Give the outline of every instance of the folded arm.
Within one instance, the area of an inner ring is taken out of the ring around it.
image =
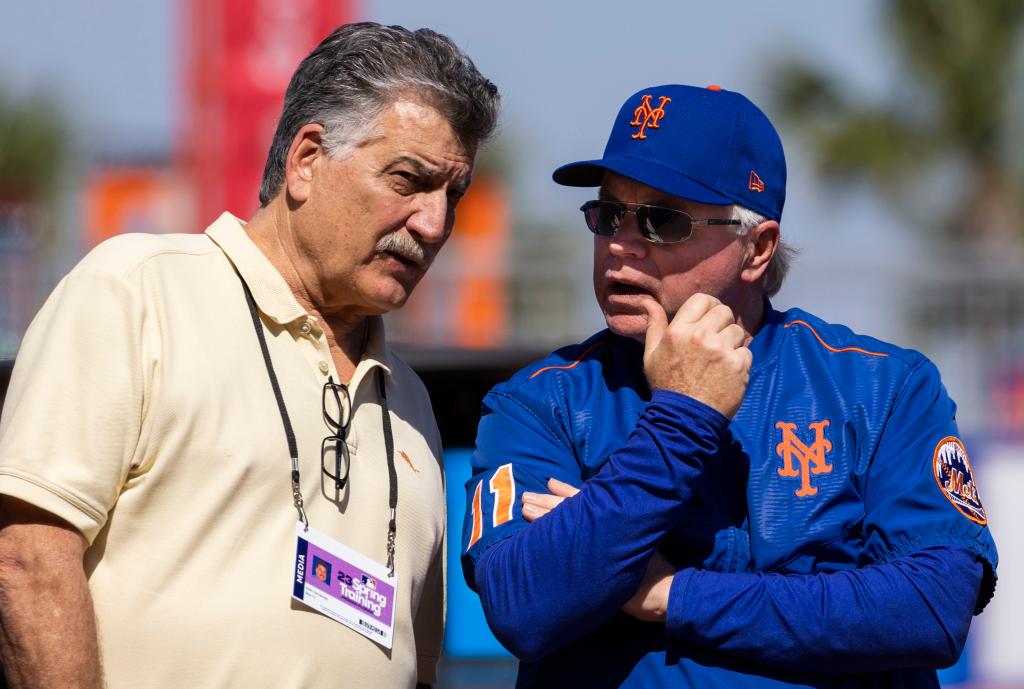
[[[666,624],[668,633],[705,647],[715,649],[768,666],[802,672],[874,672],[900,668],[938,668],[954,664],[962,652],[984,572],[982,563],[969,549],[954,546],[934,546],[909,553],[890,562],[847,571],[803,575],[722,573],[684,568],[674,576],[668,601]]]
[[[528,525],[483,551],[474,567],[475,582],[488,622],[501,642],[521,658],[529,660],[543,655],[586,633],[613,614],[637,591],[650,557],[662,536],[673,526],[706,459],[714,455],[728,419],[708,407],[681,395],[657,390],[631,438],[579,492],[545,517]]]
[[[649,317],[643,356],[644,374],[654,394],[631,435],[581,491],[544,519],[526,524],[509,487],[540,490],[555,473],[539,474],[557,466],[566,479],[571,466],[577,468],[571,418],[551,424],[552,410],[559,400],[542,394],[528,401],[491,392],[491,406],[481,421],[475,461],[487,470],[470,481],[471,513],[465,534],[469,578],[480,596],[488,622],[498,638],[521,659],[535,659],[584,634],[609,617],[636,593],[655,546],[680,517],[706,461],[716,455],[730,418],[738,410],[748,379],[752,353],[743,344],[747,336],[728,308],[709,295],[695,294],[670,318],[655,300],[643,301]],[[484,482],[496,497],[490,510],[483,509]],[[485,534],[487,516],[493,527]]]

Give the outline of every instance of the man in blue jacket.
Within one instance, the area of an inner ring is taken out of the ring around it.
[[[560,167],[553,179],[567,186],[599,187],[597,198],[580,208],[594,239],[594,290],[609,327],[582,343],[561,349],[489,392],[483,406],[463,537],[464,571],[499,639],[522,659],[518,687],[938,686],[934,669],[954,663],[963,649],[971,618],[993,595],[997,557],[954,410],[934,365],[919,353],[865,337],[799,310],[775,311],[769,301],[784,279],[791,252],[779,238],[786,177],[782,143],[767,117],[743,95],[716,88],[664,85],[631,95],[619,112],[602,158]]]

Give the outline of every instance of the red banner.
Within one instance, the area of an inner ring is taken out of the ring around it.
[[[354,19],[354,0],[189,0],[183,22],[181,53],[185,58],[179,155],[182,167],[191,180],[196,202],[196,230],[200,230],[226,209],[243,218],[249,218],[258,206],[258,187],[288,82],[300,60],[337,26]]]

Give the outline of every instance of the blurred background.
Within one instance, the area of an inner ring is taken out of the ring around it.
[[[0,31],[0,391],[30,319],[61,276],[96,243],[119,232],[199,232],[224,209],[246,219],[255,210],[257,185],[286,84],[298,61],[339,22],[363,20],[429,27],[450,35],[504,93],[504,121],[494,143],[483,154],[452,239],[404,311],[389,316],[388,333],[428,383],[446,443],[453,533],[460,533],[466,461],[484,391],[520,366],[562,344],[581,340],[604,325],[590,293],[590,239],[577,209],[594,192],[554,186],[549,173],[561,163],[599,156],[616,110],[627,95],[645,86],[670,82],[717,85],[751,96],[777,125],[786,148],[790,174],[782,233],[802,251],[774,306],[798,306],[866,333],[920,350],[936,362],[954,399],[1000,551],[1000,583],[993,605],[975,621],[965,658],[942,676],[944,685],[1024,687],[1024,657],[1017,622],[1024,614],[1024,544],[1010,530],[1024,515],[1017,489],[1024,489],[1024,5],[1016,0],[834,0],[829,3],[650,0],[646,3],[413,1],[407,0],[100,0],[84,3],[37,0],[7,5]],[[511,687],[516,665],[487,634],[474,598],[461,583],[456,537],[450,567],[451,613],[441,687]]]

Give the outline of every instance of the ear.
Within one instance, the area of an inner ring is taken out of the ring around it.
[[[779,244],[780,236],[780,228],[778,222],[771,220],[763,222],[751,229],[747,238],[747,254],[743,269],[740,274],[743,281],[753,284],[759,281],[765,273]]]
[[[319,158],[326,155],[322,142],[323,125],[315,123],[308,123],[301,128],[294,137],[285,160],[285,182],[288,195],[291,199],[300,203],[305,202],[310,195],[314,171],[314,165]]]

